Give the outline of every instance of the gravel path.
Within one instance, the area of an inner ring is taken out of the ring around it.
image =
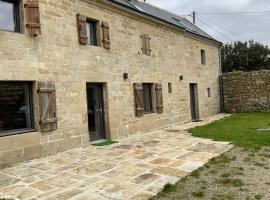
[[[194,200],[198,199],[213,200],[270,200],[270,147],[259,150],[246,150],[242,148],[236,147],[216,159],[212,160],[202,168],[194,172],[189,176],[180,180],[176,185],[167,185],[162,193],[161,193],[152,199],[156,200],[162,199],[167,200]]]

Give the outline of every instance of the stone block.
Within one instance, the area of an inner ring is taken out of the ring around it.
[[[33,146],[24,148],[24,158],[25,160],[29,160],[40,157],[43,155],[43,150],[42,152],[43,148],[42,145],[35,145],[37,146]]]
[[[18,163],[24,161],[24,156],[23,149],[18,149],[20,150],[14,150],[3,152],[0,153],[0,157],[2,168]]]

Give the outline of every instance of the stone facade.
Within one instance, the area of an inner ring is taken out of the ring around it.
[[[235,108],[237,112],[257,112],[255,111],[264,112],[270,112],[270,71],[262,70],[263,71],[245,72],[235,72],[227,73],[223,74],[223,80],[224,100],[224,104],[226,112],[232,108]]]
[[[0,164],[5,165],[53,154],[73,148],[88,145],[89,141],[87,110],[86,83],[103,83],[104,87],[106,132],[106,139],[114,139],[132,134],[191,120],[189,89],[189,83],[198,83],[199,111],[201,117],[212,115],[219,112],[219,45],[206,39],[195,36],[165,24],[111,5],[101,0],[92,1],[74,0],[39,0],[41,25],[42,34],[37,37],[30,37],[26,30],[22,33],[13,33],[0,30],[0,80],[32,81],[33,85],[33,99],[35,122],[35,132],[4,137],[0,137]],[[39,125],[39,117],[37,91],[37,81],[55,81],[57,107],[58,127],[57,131],[41,133]],[[154,113],[146,114],[142,117],[135,117],[134,104],[133,84],[142,82],[149,83],[163,83],[164,113],[160,114]],[[77,12],[91,18],[108,22],[110,26],[111,50],[100,47],[79,45],[76,17]],[[140,37],[142,33],[150,34],[151,38],[151,56],[141,55],[141,44]],[[206,65],[201,65],[200,49],[206,50]],[[172,83],[172,93],[168,93],[168,83]],[[129,78],[125,81],[122,76],[125,72],[129,74]],[[211,88],[211,98],[207,94],[207,88]],[[183,80],[178,79],[183,75]]]

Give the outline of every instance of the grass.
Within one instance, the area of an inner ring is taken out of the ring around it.
[[[235,194],[231,193],[225,193],[227,194],[217,195],[211,198],[211,200],[235,200]]]
[[[192,192],[192,196],[199,198],[205,197],[204,196],[204,191],[201,189],[197,190],[199,191]]]
[[[226,141],[230,142],[235,145],[246,148],[252,148],[259,149],[262,147],[270,145],[270,131],[266,131],[262,132],[257,131],[258,128],[270,128],[270,113],[242,113],[240,114],[236,114],[231,116],[212,123],[210,124],[194,128],[188,130],[193,136],[213,139],[217,141]]]
[[[231,158],[226,155],[223,154],[219,156],[219,157],[211,159],[209,162],[209,164],[213,164],[217,165],[216,164],[218,165],[227,164],[231,162],[233,160],[235,160],[235,158]]]
[[[225,172],[227,173],[223,173],[221,176],[221,177],[226,178],[227,178],[232,174],[229,172]]]
[[[119,142],[116,141],[108,140],[106,141],[104,141],[99,143],[91,144],[94,146],[99,147],[111,145]]]
[[[166,184],[163,189],[163,192],[167,193],[171,192],[175,192],[177,189],[176,185],[170,184]]]
[[[223,179],[219,179],[218,181],[220,184],[227,185],[231,185],[237,187],[241,187],[245,184],[244,183],[241,179],[236,179],[222,178]]]
[[[198,178],[200,175],[200,171],[198,170],[196,170],[190,173],[192,174],[189,174],[193,177],[194,177]]]
[[[212,139],[218,141],[225,141],[230,142],[236,146],[237,151],[233,153],[226,153],[212,159],[203,167],[192,172],[188,177],[182,178],[179,182],[174,185],[169,185],[165,186],[164,190],[152,199],[183,199],[179,197],[185,197],[188,199],[203,199],[207,198],[213,200],[231,200],[235,199],[239,191],[246,200],[261,200],[264,196],[259,193],[248,196],[244,194],[249,188],[248,180],[244,179],[245,173],[249,173],[249,171],[261,167],[265,169],[268,168],[267,161],[270,157],[270,150],[262,147],[270,147],[270,131],[261,132],[256,130],[259,128],[266,128],[270,127],[270,113],[239,113],[204,126],[192,128],[188,130],[193,136]],[[211,192],[210,187],[216,187],[224,189],[221,193]],[[245,167],[238,165],[234,166],[235,162],[233,161],[246,163]],[[266,185],[270,185],[270,181],[263,183]],[[246,166],[254,166],[253,169]],[[240,175],[243,179],[239,178]]]
[[[261,200],[263,196],[262,194],[257,194],[253,197],[257,200]]]

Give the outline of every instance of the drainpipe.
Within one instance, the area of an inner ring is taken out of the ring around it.
[[[224,101],[223,84],[222,69],[221,53],[222,44],[221,46],[220,44],[219,49],[219,77],[220,93],[220,111],[223,112],[225,111],[224,105]]]

